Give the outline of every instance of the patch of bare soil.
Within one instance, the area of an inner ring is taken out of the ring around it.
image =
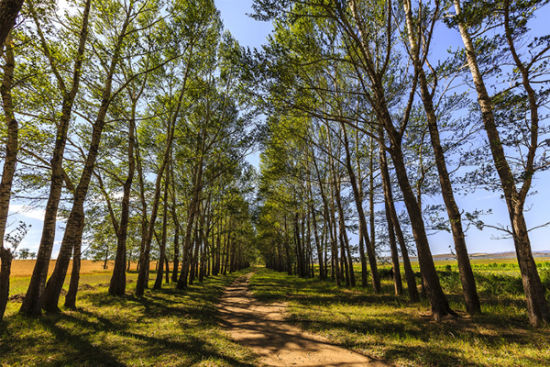
[[[237,342],[252,349],[259,357],[259,361],[262,366],[295,366],[310,367],[319,366],[334,367],[389,366],[383,362],[374,360],[355,352],[343,348],[317,335],[311,334],[285,322],[285,315],[286,305],[282,303],[263,303],[255,300],[248,288],[248,283],[253,272],[237,279],[231,286],[227,287],[220,301],[219,308],[223,322],[226,326],[232,339]]]

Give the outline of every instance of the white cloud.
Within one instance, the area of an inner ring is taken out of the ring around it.
[[[45,210],[42,208],[37,208],[19,204],[10,204],[9,216],[16,215],[31,219],[42,221],[44,218]]]

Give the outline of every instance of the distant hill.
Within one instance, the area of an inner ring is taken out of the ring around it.
[[[470,259],[503,259],[516,258],[516,253],[512,251],[508,252],[490,253],[474,253],[470,254]],[[432,256],[436,260],[452,260],[456,257],[452,254],[437,254]],[[541,251],[534,251],[533,254],[534,257],[550,257],[550,250],[545,250]],[[416,256],[411,258],[416,260]]]

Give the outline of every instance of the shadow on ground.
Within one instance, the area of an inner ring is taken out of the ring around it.
[[[155,291],[147,291],[142,299],[129,294],[123,297],[109,297],[105,287],[81,294],[78,309],[32,319],[16,315],[9,316],[0,327],[0,365],[81,366],[124,366],[131,365],[192,366],[205,365],[228,366],[253,366],[253,358],[247,350],[230,341],[220,329],[216,305],[223,290],[235,277],[213,278],[182,291],[171,288]]]
[[[524,310],[525,305],[521,298],[513,295],[505,295],[499,298],[483,297],[484,314],[471,318],[462,311],[459,318],[436,323],[431,320],[427,303],[410,304],[405,297],[393,297],[391,281],[386,282],[383,294],[377,295],[368,290],[338,288],[331,283],[312,279],[302,279],[263,269],[251,279],[251,289],[258,299],[268,302],[280,302],[285,301],[290,303],[288,320],[307,330],[319,333],[346,347],[372,357],[402,365],[427,366],[489,366],[500,365],[545,366],[550,365],[550,328],[534,329],[530,327]],[[452,293],[449,297],[452,307],[458,311],[463,308],[461,295]]]

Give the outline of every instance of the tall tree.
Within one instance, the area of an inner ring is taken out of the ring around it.
[[[34,7],[33,2],[29,2],[30,12],[35,23],[41,50],[47,59],[52,72],[62,95],[61,114],[57,126],[55,142],[51,162],[51,174],[49,194],[44,216],[41,238],[36,261],[30,283],[19,312],[29,315],[37,315],[41,313],[43,293],[45,289],[46,279],[54,241],[57,215],[64,178],[63,159],[75,98],[79,90],[85,57],[86,45],[88,38],[91,0],[87,0],[83,6],[77,51],[73,58],[74,62],[72,74],[69,85],[59,70],[59,65],[51,49],[52,45],[46,38],[42,28],[38,14]]]
[[[424,64],[428,63],[427,58],[435,24],[440,15],[441,2],[436,0],[434,9],[422,9],[425,18],[428,13],[430,24],[424,25],[425,21],[418,16],[413,19],[413,10],[410,0],[404,0],[403,4],[406,20],[406,30],[408,37],[410,50],[409,55],[413,62],[418,79],[421,97],[424,107],[434,155],[444,202],[446,207],[455,246],[460,277],[467,310],[471,315],[481,312],[479,299],[466,245],[460,212],[455,199],[453,190],[440,137],[436,108],[433,101],[435,90],[430,91],[426,74],[424,70]],[[424,40],[422,51],[419,46],[418,40],[421,36]],[[420,14],[420,8],[417,13]]]
[[[460,0],[453,1],[456,14],[455,21],[464,44],[467,63],[475,88],[482,119],[495,167],[508,209],[516,253],[522,277],[523,288],[525,292],[530,323],[535,326],[550,322],[550,310],[531,250],[531,246],[524,214],[525,201],[532,183],[533,176],[537,168],[536,156],[540,131],[538,110],[543,96],[536,93],[532,85],[537,76],[536,69],[547,55],[550,50],[547,43],[536,44],[537,51],[531,54],[528,61],[522,61],[515,46],[516,39],[525,32],[527,22],[532,15],[532,11],[538,2],[528,2],[517,4],[513,9],[508,1],[503,2],[503,11],[494,3],[487,4],[480,10],[468,3],[465,11]],[[505,54],[511,55],[515,66],[519,72],[518,79],[526,94],[529,111],[528,145],[525,164],[518,180],[512,169],[503,144],[496,117],[494,100],[488,93],[485,78],[481,71],[479,60],[479,51],[475,46],[470,30],[471,25],[496,21],[504,22],[504,30],[506,42]],[[494,13],[503,14],[504,20],[499,16],[492,18]]]
[[[12,89],[14,86],[14,78],[15,60],[13,48],[10,37],[6,37],[6,41],[5,60],[3,78],[0,90],[5,118],[7,125],[7,137],[5,158],[3,164],[2,179],[0,183],[0,292],[0,321],[2,320],[8,299],[9,293],[9,281],[11,266],[13,255],[11,251],[4,246],[4,240],[11,196],[13,180],[17,163],[19,131],[19,125],[14,112],[14,104],[12,94]]]

